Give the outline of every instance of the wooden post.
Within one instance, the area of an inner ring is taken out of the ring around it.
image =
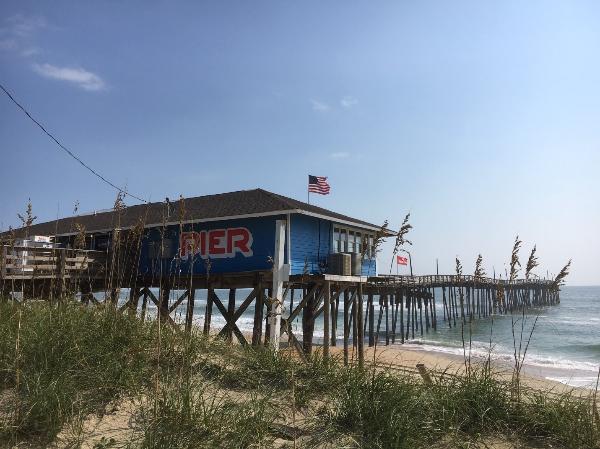
[[[390,296],[386,294],[384,298],[385,314],[385,327],[386,341],[386,345],[390,345],[389,326],[389,310]]]
[[[210,328],[212,315],[213,299],[212,295],[213,291],[212,287],[209,282],[207,290],[207,295],[205,312],[205,316],[203,332],[205,336],[209,336],[210,332]]]
[[[303,349],[306,354],[311,354],[312,350],[315,318],[314,317],[317,300],[316,299],[320,294],[319,288],[310,293],[309,291],[309,297],[306,302],[302,315],[303,335]]]
[[[148,287],[145,287],[143,291],[142,307],[141,312],[141,318],[142,322],[144,322],[146,317],[146,313],[148,296]]]
[[[409,339],[410,325],[411,320],[412,316],[411,308],[412,302],[412,293],[411,291],[407,291],[406,298],[406,312],[407,317],[406,324],[406,334],[405,339],[407,340]]]
[[[131,315],[135,315],[137,311],[138,304],[139,298],[139,290],[135,285],[131,287],[130,288],[128,304],[129,314]]]
[[[194,308],[195,304],[195,288],[191,285],[188,292],[187,302],[186,315],[186,319],[185,328],[187,333],[190,333],[192,328]]]
[[[399,306],[400,310],[400,327],[401,341],[402,345],[405,342],[404,331],[404,291],[400,291],[399,294],[400,298],[400,302]]]
[[[425,315],[426,331],[428,332],[430,327],[429,306],[429,296],[427,290],[423,291],[423,296]]]
[[[167,281],[161,287],[159,293],[159,303],[158,312],[160,319],[166,319],[166,315],[169,315],[169,300],[171,289],[171,287]]]
[[[431,306],[432,304],[433,324],[433,329],[436,330],[437,330],[437,314],[436,310],[435,291],[435,287],[433,287],[432,290],[432,301]]]
[[[380,330],[383,314],[384,308],[383,301],[383,297],[380,293],[379,298],[379,309],[377,325],[375,333],[375,346],[377,346],[379,341]]]
[[[90,283],[86,282],[82,282],[80,285],[81,297],[81,302],[84,304],[89,304],[93,297],[93,294],[91,290],[91,286]]]
[[[416,365],[417,369],[423,380],[426,385],[433,385],[433,382],[424,364],[420,363]]]
[[[419,313],[420,317],[420,331],[422,337],[423,335],[423,303],[426,299],[424,295],[422,295],[418,300]]]
[[[273,292],[272,288],[268,288],[267,291],[265,303],[266,307],[266,315],[264,318],[265,324],[265,328],[264,345],[266,346],[270,344],[271,328],[271,307],[273,303]]]
[[[452,327],[451,322],[450,309],[449,311],[446,295],[446,290],[445,285],[443,288],[442,286],[443,299],[442,297],[443,303],[443,319],[448,321],[449,326],[450,328]]]
[[[228,310],[227,308],[228,316],[226,319],[228,322],[232,318],[235,312],[236,292],[236,288],[231,288],[229,292],[228,303]],[[232,343],[233,337],[233,327],[229,326],[226,333],[226,338],[227,342]]]
[[[398,298],[398,292],[397,290],[392,294],[390,296],[392,308],[392,328],[391,332],[392,336],[392,344],[396,343],[395,342],[397,322],[398,306],[397,302]]]
[[[357,319],[358,341],[358,352],[359,368],[364,368],[364,339],[363,316],[363,287],[361,281],[358,286],[358,302]]]
[[[415,327],[417,331],[418,329],[417,313],[416,310],[417,310],[416,291],[415,293],[411,295],[411,321],[412,337],[410,337],[414,339],[414,335]]]
[[[329,357],[330,333],[330,312],[331,286],[330,281],[325,281],[323,286],[324,290],[323,319],[324,319],[323,328],[323,355],[325,358]]]
[[[279,348],[280,342],[281,317],[283,302],[283,284],[285,275],[283,271],[284,267],[285,256],[284,252],[286,237],[286,220],[276,220],[275,245],[273,268],[273,277],[270,297],[272,298],[269,312],[270,326],[268,335],[271,346],[276,352]]]
[[[343,291],[339,290],[345,288],[338,285],[335,297],[335,301],[331,301],[331,346],[333,347],[337,346],[337,324],[339,308],[339,298],[342,292]]]
[[[344,310],[343,342],[344,360],[344,364],[347,365],[349,357],[349,338],[350,336],[349,319],[350,301],[349,292],[347,288],[344,292],[344,300],[343,304]]]
[[[375,337],[374,336],[374,310],[373,293],[370,291],[368,294],[367,304],[368,326],[368,343],[369,347],[374,346]]]
[[[357,313],[358,289],[356,286],[355,293],[352,298],[351,311],[352,338],[353,342],[353,348],[357,348],[358,340]]]
[[[256,346],[260,344],[262,336],[262,325],[263,309],[264,291],[262,283],[262,279],[259,279],[256,286],[257,292],[255,303],[254,320],[252,340],[252,345]]]

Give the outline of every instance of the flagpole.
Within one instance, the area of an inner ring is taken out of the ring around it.
[[[308,182],[309,180],[307,187],[307,203],[310,204],[310,175],[308,175]]]
[[[409,258],[409,263],[411,279],[413,276],[412,259],[411,254],[408,250],[404,249],[400,249],[399,251],[402,251],[408,254]]]

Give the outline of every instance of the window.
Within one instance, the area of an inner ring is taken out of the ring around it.
[[[374,256],[373,245],[373,235],[365,233],[360,231],[338,227],[334,227],[333,232],[333,237],[332,252],[347,252],[361,255],[364,250],[366,259]]]
[[[333,243],[332,252],[336,253],[341,251],[340,250],[340,232],[339,228],[334,228]]]

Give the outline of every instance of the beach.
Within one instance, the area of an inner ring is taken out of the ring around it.
[[[380,362],[412,368],[418,363],[423,363],[431,369],[462,368],[466,357],[477,363],[484,362],[490,353],[494,370],[505,373],[512,373],[515,360],[515,348],[519,359],[523,359],[522,375],[527,378],[536,379],[549,386],[560,384],[570,387],[595,389],[600,362],[600,287],[564,286],[561,291],[561,303],[557,305],[530,309],[523,315],[520,311],[506,315],[496,315],[461,324],[461,320],[443,320],[443,310],[441,306],[442,291],[436,292],[438,320],[437,330],[410,337],[402,344],[398,333],[394,343],[387,346],[384,332],[380,330],[376,357]],[[206,301],[203,290],[196,293],[194,326],[203,327]],[[252,334],[254,307],[250,306],[237,322],[241,332]],[[316,350],[323,336],[322,322],[317,320],[314,332]],[[218,332],[226,322],[220,315],[213,315],[211,328]],[[338,318],[337,350],[333,349],[334,354],[341,348],[343,342],[339,334],[343,326],[343,316]],[[292,324],[292,330],[299,339],[302,334],[301,318],[297,318]],[[365,340],[365,359],[372,360],[372,353]],[[185,316],[184,306],[179,308],[175,315],[181,319]],[[238,301],[242,300],[247,293],[242,289],[237,292]],[[156,308],[149,304],[148,314],[152,317],[156,312]],[[284,317],[289,311],[289,301],[284,306]],[[379,306],[375,301],[375,315],[379,314]],[[122,292],[122,301],[126,301],[127,293]],[[283,334],[283,342],[288,338]],[[179,292],[173,292],[174,298]]]

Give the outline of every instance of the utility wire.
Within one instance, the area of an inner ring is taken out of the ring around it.
[[[149,202],[141,198],[128,192],[124,189],[116,185],[93,169],[67,148],[49,132],[45,129],[43,125],[34,118],[11,94],[1,83],[0,88],[10,99],[13,103],[25,113],[28,118],[32,121],[65,152],[91,173],[113,188],[122,193],[144,203]]]

